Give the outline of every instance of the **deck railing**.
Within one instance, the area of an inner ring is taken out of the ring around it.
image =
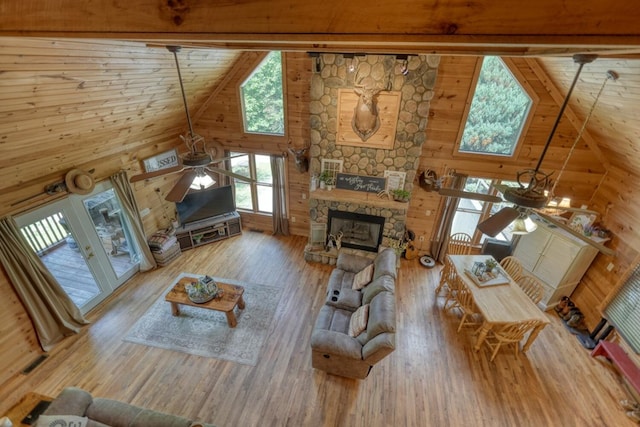
[[[62,224],[65,222],[61,213],[57,213],[30,224],[21,228],[21,232],[33,250],[40,255],[57,246],[65,240],[69,233]]]

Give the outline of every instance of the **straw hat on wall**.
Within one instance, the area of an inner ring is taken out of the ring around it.
[[[95,186],[95,182],[91,174],[87,172],[80,169],[72,169],[67,173],[65,177],[65,181],[67,188],[69,192],[83,195],[90,194],[94,190]]]

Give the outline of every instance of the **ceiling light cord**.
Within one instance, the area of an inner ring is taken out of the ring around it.
[[[552,199],[555,195],[555,189],[570,159],[579,140],[580,140],[593,113],[601,95],[603,92],[606,85],[609,80],[618,80],[618,74],[614,71],[608,69],[606,76],[586,117],[579,132],[578,133],[566,157],[562,167],[559,172],[557,177],[550,191],[550,196]]]

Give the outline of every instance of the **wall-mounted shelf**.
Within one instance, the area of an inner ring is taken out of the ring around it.
[[[203,220],[191,224],[187,224],[178,228],[176,235],[182,251],[217,241],[241,234],[242,232],[240,215],[236,211]]]

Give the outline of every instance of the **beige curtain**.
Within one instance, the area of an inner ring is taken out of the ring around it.
[[[434,259],[443,262],[446,254],[446,250],[451,232],[452,223],[459,203],[459,198],[447,197],[443,199],[444,208],[442,210],[442,214],[436,226],[436,232],[434,236],[434,240],[431,243],[431,254]],[[453,173],[451,181],[451,188],[462,190],[465,186],[467,175]]]
[[[289,222],[287,217],[286,200],[286,183],[284,157],[273,155],[270,158],[271,163],[272,175],[273,210],[272,214],[273,226],[273,234],[289,235]]]
[[[19,230],[11,216],[0,219],[0,258],[5,271],[31,319],[41,346],[45,351],[49,351],[54,345],[65,337],[79,332],[81,326],[89,323],[83,316],[78,308],[71,300],[56,280],[29,246]]]
[[[146,238],[141,219],[133,191],[130,185],[125,171],[120,171],[109,178],[121,204],[124,216],[130,226],[130,230],[136,246],[140,255],[140,270],[144,272],[158,267],[147,243]]]

